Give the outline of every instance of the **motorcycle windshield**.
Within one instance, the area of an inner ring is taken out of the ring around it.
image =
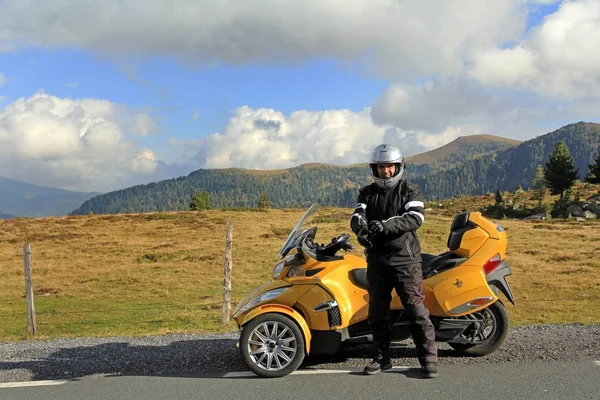
[[[292,248],[297,245],[296,240],[300,232],[302,232],[301,228],[308,218],[315,214],[318,210],[320,206],[316,203],[313,203],[306,212],[300,219],[295,226],[288,236],[286,240],[278,253],[279,257],[283,257]]]

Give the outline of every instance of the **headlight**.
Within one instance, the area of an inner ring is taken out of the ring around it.
[[[281,273],[285,265],[285,261],[281,261],[274,267],[273,272],[273,279],[277,279]]]
[[[268,291],[256,297],[249,302],[239,310],[240,313],[248,310],[258,304],[262,302],[267,301],[273,299],[277,297],[289,288],[284,286],[283,288],[279,288]]]
[[[288,279],[289,278],[298,277],[306,277],[306,273],[305,269],[301,266],[295,266],[291,267],[287,274]]]
[[[277,264],[276,265],[273,270],[273,279],[277,279],[280,275],[284,267],[297,259],[297,254],[293,253],[295,254],[289,254],[281,261]]]

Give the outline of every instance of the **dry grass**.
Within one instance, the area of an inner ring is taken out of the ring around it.
[[[33,277],[38,327],[36,338],[75,336],[142,335],[176,332],[216,332],[235,329],[235,325],[221,326],[221,309],[226,222],[234,223],[233,278],[233,301],[237,302],[257,285],[269,279],[279,247],[304,210],[293,209],[263,211],[218,211],[85,216],[31,219],[0,220],[0,301],[0,341],[27,339],[23,270],[23,245],[28,240],[32,247]],[[503,220],[509,236],[508,258],[514,273],[509,279],[517,301],[517,307],[508,306],[513,324],[548,323],[600,323],[600,222],[527,222]],[[445,252],[451,217],[431,213],[420,234],[424,252]],[[351,209],[323,208],[316,217],[319,223],[318,242],[328,242],[334,235],[350,231],[348,225]]]

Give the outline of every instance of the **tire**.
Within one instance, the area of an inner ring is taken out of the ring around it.
[[[281,314],[273,313],[268,313],[257,317],[245,325],[241,333],[239,346],[242,358],[251,371],[259,376],[272,378],[285,376],[297,369],[303,361],[305,356],[305,339],[298,325],[290,318]]]
[[[479,331],[474,328],[467,329],[461,336],[461,338],[471,341],[471,343],[448,343],[456,352],[462,355],[473,356],[485,356],[495,351],[503,344],[507,337],[510,327],[510,323],[508,315],[504,306],[500,301],[497,301],[485,309],[461,318],[475,319],[484,319],[487,325]],[[487,328],[491,328],[491,331],[486,333]]]

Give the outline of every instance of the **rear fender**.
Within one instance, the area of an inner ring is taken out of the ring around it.
[[[486,276],[486,280],[490,286],[495,287],[504,294],[509,301],[514,305],[515,305],[514,297],[510,287],[506,280],[506,276],[511,275],[512,271],[508,263],[504,260],[500,262],[500,263],[496,269],[495,269]]]
[[[298,312],[290,307],[279,304],[264,304],[248,313],[244,318],[243,322],[239,325],[243,326],[253,319],[261,315],[268,313],[278,313],[287,316],[297,323],[301,330],[304,336],[305,348],[306,354],[309,354],[310,350],[310,344],[312,336],[309,328],[303,316]]]

